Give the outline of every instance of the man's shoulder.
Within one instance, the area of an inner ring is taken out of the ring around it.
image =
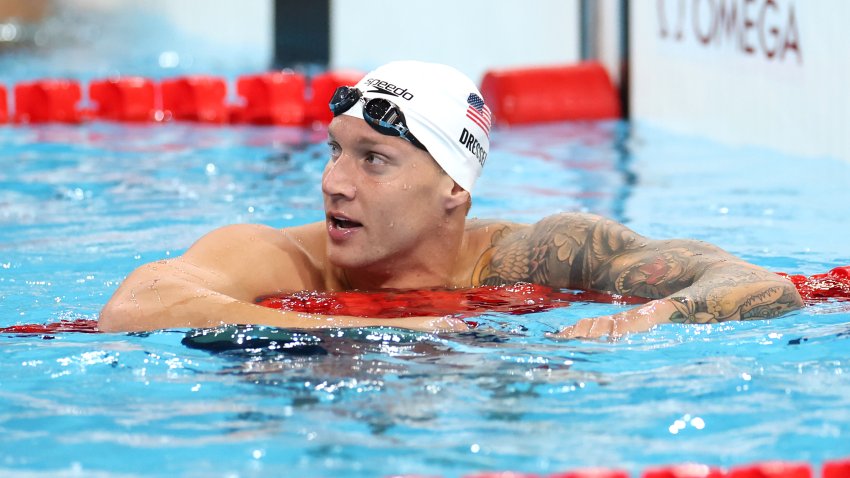
[[[517,231],[531,226],[529,224],[514,222],[505,220],[491,219],[471,219],[466,222],[465,229],[467,233],[492,233],[498,231]]]
[[[317,236],[322,230],[323,223],[320,222],[285,228],[276,228],[268,225],[248,223],[232,224],[220,227],[208,233],[202,240],[249,240],[284,241],[289,236],[307,237],[308,236]]]
[[[484,248],[490,247],[497,243],[510,234],[531,227],[525,224],[501,220],[487,219],[473,219],[466,222],[465,231],[471,243],[480,243],[480,246]]]
[[[233,253],[242,257],[254,255],[285,254],[298,254],[308,251],[323,249],[323,244],[320,245],[322,228],[320,223],[314,223],[301,226],[280,229],[260,224],[234,224],[221,227],[210,232],[197,241],[187,252],[192,253],[214,252],[218,255]]]
[[[192,263],[227,276],[241,283],[245,287],[258,294],[278,290],[298,290],[305,287],[319,287],[323,280],[321,266],[325,249],[322,235],[323,229],[322,222],[281,229],[259,224],[235,224],[221,227],[210,232],[199,240],[184,254],[184,258]]]
[[[466,233],[472,236],[487,236],[489,245],[493,246],[509,238],[523,237],[532,234],[550,234],[556,232],[581,231],[603,222],[614,222],[609,219],[595,214],[580,212],[562,212],[547,216],[532,224],[527,224],[501,220],[481,219],[474,219],[467,222]]]
[[[598,215],[578,212],[568,212],[550,215],[530,225],[504,222],[481,224],[479,229],[486,230],[488,242],[481,251],[474,267],[472,277],[473,284],[489,284],[494,285],[526,281],[544,285],[563,287],[579,287],[588,283],[582,275],[586,272],[589,261],[611,256],[610,250],[620,243],[633,242],[635,234],[617,223]],[[485,245],[479,238],[478,247]]]
[[[235,241],[249,240],[254,238],[271,239],[280,234],[280,230],[269,226],[260,224],[241,223],[227,225],[214,229],[201,238],[198,242],[223,241]]]

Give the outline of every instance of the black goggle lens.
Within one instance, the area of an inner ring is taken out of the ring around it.
[[[358,89],[345,86],[340,86],[335,91],[329,103],[330,108],[335,118],[349,109],[361,98],[362,94]]]
[[[398,128],[400,126],[406,130],[403,125],[404,119],[397,107],[387,100],[377,98],[368,101],[364,107],[364,116],[368,116],[367,120],[378,126],[384,127],[387,131],[383,134],[398,135],[402,135]]]
[[[372,98],[365,102],[363,110],[363,117],[370,126],[381,134],[400,137],[407,140],[420,149],[427,151],[424,145],[415,138],[406,125],[404,116],[398,106],[388,100],[381,98]],[[334,117],[338,116],[348,110],[363,97],[359,89],[346,86],[339,86],[330,100],[329,105]]]

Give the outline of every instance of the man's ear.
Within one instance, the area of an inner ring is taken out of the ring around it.
[[[448,195],[445,198],[444,205],[447,210],[453,210],[459,207],[464,206],[470,201],[470,193],[458,185],[457,183],[453,182],[452,188]]]

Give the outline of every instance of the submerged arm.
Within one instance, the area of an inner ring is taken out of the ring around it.
[[[735,257],[720,249],[704,242],[680,239],[660,241],[646,239],[620,224],[597,216],[582,214],[564,214],[550,217],[524,230],[513,232],[491,248],[489,265],[481,269],[479,281],[485,283],[528,281],[558,287],[596,290],[655,299],[647,304],[612,316],[585,319],[555,335],[562,338],[612,336],[649,329],[660,322],[707,323],[777,317],[801,306],[802,302],[796,290],[790,282],[779,276]]]

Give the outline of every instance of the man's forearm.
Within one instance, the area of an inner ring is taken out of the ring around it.
[[[149,307],[140,308],[132,301],[107,305],[102,311],[98,326],[100,330],[107,332],[128,332],[157,330],[171,328],[199,328],[214,327],[227,324],[264,325],[292,328],[302,328],[309,329],[335,327],[351,327],[375,325],[376,319],[341,316],[330,316],[273,310],[227,297],[215,297],[215,293],[208,293],[203,297],[199,297],[192,300],[153,310]]]
[[[392,319],[346,316],[332,316],[271,309],[231,297],[226,295],[174,277],[159,279],[128,280],[103,309],[100,316],[98,327],[103,332],[124,332],[157,330],[169,328],[199,328],[214,327],[226,324],[264,325],[296,329],[342,328],[386,326],[433,332],[461,331],[468,329],[463,321],[450,317],[416,317]]]
[[[666,297],[676,309],[669,317],[669,322],[682,323],[704,323],[723,322],[733,320],[749,320],[774,318],[801,307],[803,303],[796,289],[791,282],[777,275],[761,270],[751,270],[743,266],[724,267],[721,265],[708,270],[690,286]]]
[[[646,331],[661,323],[715,323],[736,320],[748,320],[773,318],[802,307],[802,300],[793,285],[789,281],[763,270],[742,271],[719,267],[709,271],[692,285],[667,297],[651,301],[638,307],[609,316],[582,319],[573,326],[567,327],[551,337],[560,339],[609,337],[614,338],[630,333]]]

